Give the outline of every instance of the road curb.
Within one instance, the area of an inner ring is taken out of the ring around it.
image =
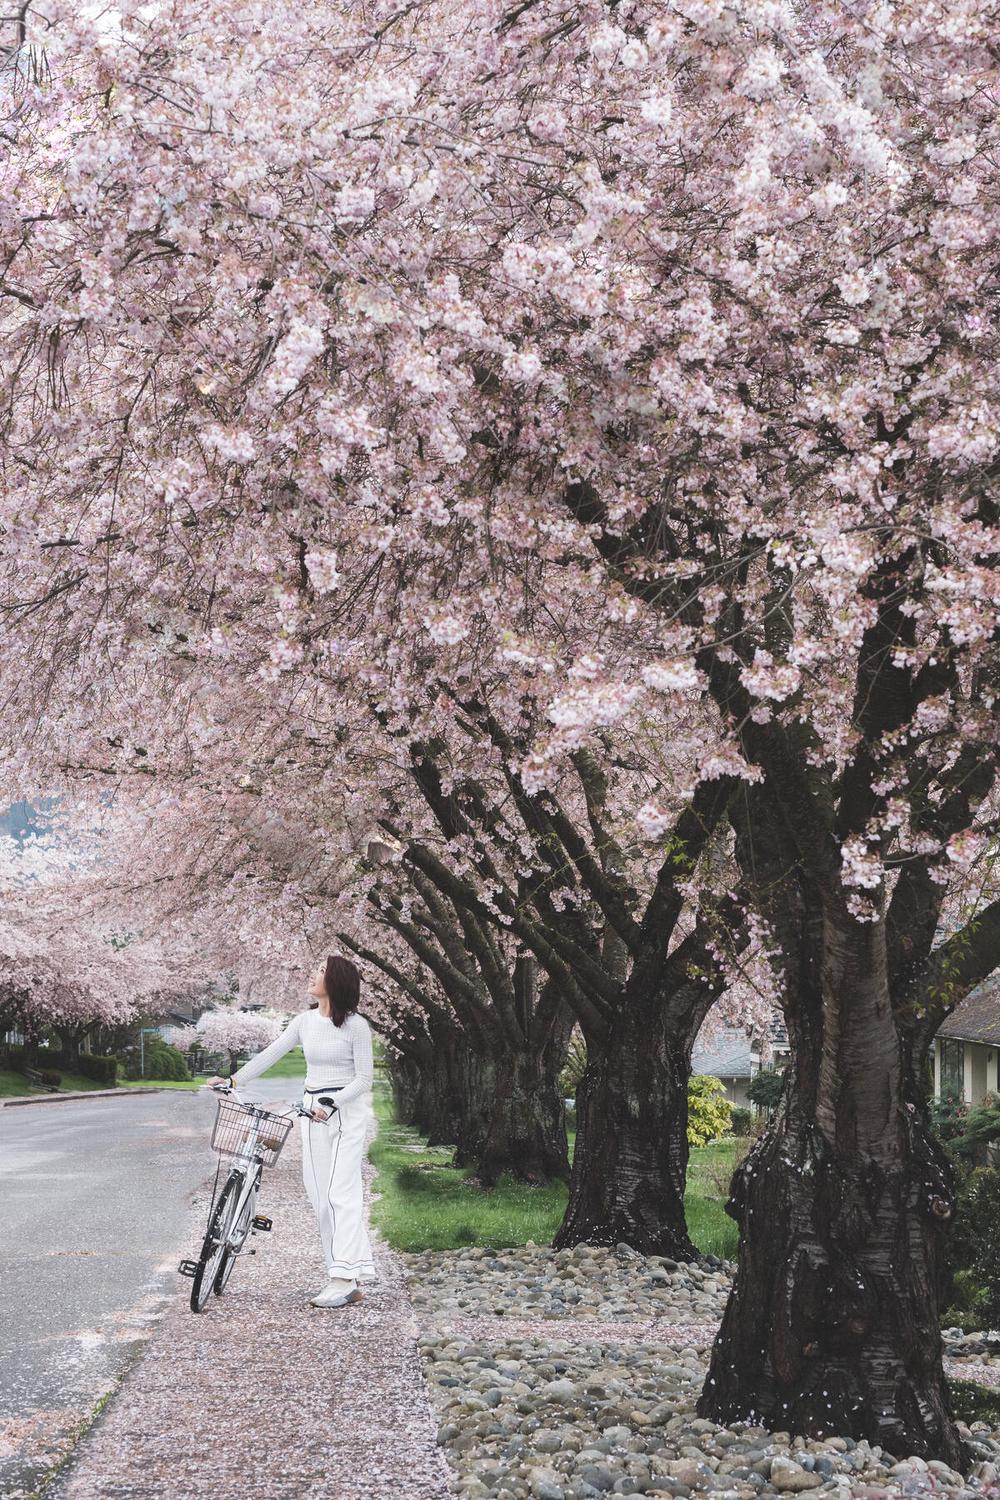
[[[94,1090],[17,1096],[0,1099],[0,1108],[43,1103],[86,1100],[98,1098],[117,1097],[160,1092],[175,1092],[174,1090],[153,1086],[132,1088],[118,1088],[110,1090]]]

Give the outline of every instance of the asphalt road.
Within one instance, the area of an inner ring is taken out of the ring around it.
[[[0,1109],[0,1494],[7,1500],[30,1494],[70,1446],[81,1424],[90,1420],[96,1404],[114,1388],[170,1297],[187,1294],[190,1283],[179,1278],[175,1268],[193,1211],[205,1211],[217,1160],[209,1145],[216,1100],[205,1092],[180,1090],[70,1102],[48,1102]],[[247,1090],[247,1097],[278,1102],[297,1096],[295,1079],[256,1080]]]

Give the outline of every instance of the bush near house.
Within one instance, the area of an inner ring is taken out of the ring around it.
[[[154,1035],[147,1040],[141,1053],[138,1048],[131,1052],[124,1067],[125,1077],[132,1082],[143,1078],[170,1081],[187,1081],[191,1076],[183,1053],[160,1037]]]
[[[988,1148],[1000,1140],[1000,1101],[989,1095],[980,1106],[970,1108],[956,1089],[950,1088],[931,1104],[931,1124],[952,1161],[956,1179],[957,1196],[956,1211],[949,1227],[946,1250],[950,1288],[942,1318],[943,1326],[958,1326],[969,1332],[1000,1327],[1000,1238],[995,1230],[1000,1221],[1000,1171],[982,1163]]]
[[[691,1146],[704,1146],[729,1132],[731,1127],[733,1106],[725,1096],[724,1086],[718,1078],[708,1075],[693,1075],[688,1083],[688,1120],[687,1131],[688,1141]]]
[[[959,1090],[952,1085],[943,1089],[939,1097],[932,1099],[930,1107],[930,1121],[932,1130],[941,1142],[947,1145],[964,1134],[969,1116],[969,1108]]]
[[[747,1088],[747,1094],[752,1104],[765,1111],[770,1115],[781,1103],[784,1096],[785,1079],[783,1073],[772,1069],[759,1071],[750,1081]]]
[[[1000,1238],[995,1230],[1000,1220],[1000,1172],[990,1167],[977,1167],[966,1174],[961,1182],[956,1212],[948,1246],[952,1285],[952,1306],[943,1314],[942,1321],[947,1326],[956,1324],[969,1330],[1000,1327]]]
[[[979,1105],[968,1109],[965,1115],[962,1133],[952,1140],[952,1151],[973,1164],[981,1166],[987,1164],[989,1149],[1000,1142],[1000,1097],[994,1094],[988,1094]]]
[[[115,1087],[117,1080],[118,1059],[113,1056],[102,1056],[81,1052],[78,1059],[78,1071],[86,1077],[90,1078],[106,1087]]]

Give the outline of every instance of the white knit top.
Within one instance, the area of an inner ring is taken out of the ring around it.
[[[237,1088],[263,1073],[277,1060],[299,1044],[303,1048],[307,1065],[305,1087],[311,1089],[344,1087],[337,1097],[338,1106],[373,1088],[373,1058],[371,1030],[366,1019],[356,1012],[348,1015],[339,1027],[317,1009],[300,1012],[276,1039],[232,1075]]]

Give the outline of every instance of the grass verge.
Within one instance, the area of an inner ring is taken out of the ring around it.
[[[399,1250],[446,1249],[475,1245],[497,1248],[533,1242],[549,1244],[564,1215],[568,1189],[562,1184],[532,1187],[503,1176],[492,1190],[471,1182],[472,1171],[451,1166],[452,1147],[429,1147],[417,1130],[396,1121],[389,1084],[378,1080],[373,1094],[380,1130],[370,1152],[376,1171],[374,1191],[381,1195],[371,1210],[374,1222],[390,1244]],[[688,1182],[688,1217],[693,1240],[702,1252],[730,1258],[736,1253],[737,1227],[723,1212],[736,1145],[729,1139],[693,1152]]]
[[[58,1069],[62,1082],[58,1090],[52,1090],[32,1082],[22,1073],[8,1069],[0,1069],[0,1097],[21,1097],[36,1094],[42,1095],[57,1092],[69,1092],[88,1091],[100,1089],[104,1086],[92,1079]]]
[[[118,1080],[117,1087],[132,1088],[147,1088],[151,1087],[187,1090],[196,1090],[204,1087],[205,1079],[199,1078],[184,1080],[144,1078],[133,1080]]]
[[[414,1128],[396,1123],[389,1084],[377,1079],[374,1091],[374,1107],[379,1120],[379,1133],[371,1149],[371,1158],[377,1169],[374,1190],[382,1196],[371,1208],[374,1222],[390,1244],[400,1250],[445,1249],[469,1245],[498,1247],[522,1244],[531,1239],[538,1243],[548,1242],[562,1216],[567,1194],[563,1184],[534,1188],[502,1177],[494,1189],[487,1190],[469,1183],[470,1171],[450,1166],[451,1147],[430,1147]]]

